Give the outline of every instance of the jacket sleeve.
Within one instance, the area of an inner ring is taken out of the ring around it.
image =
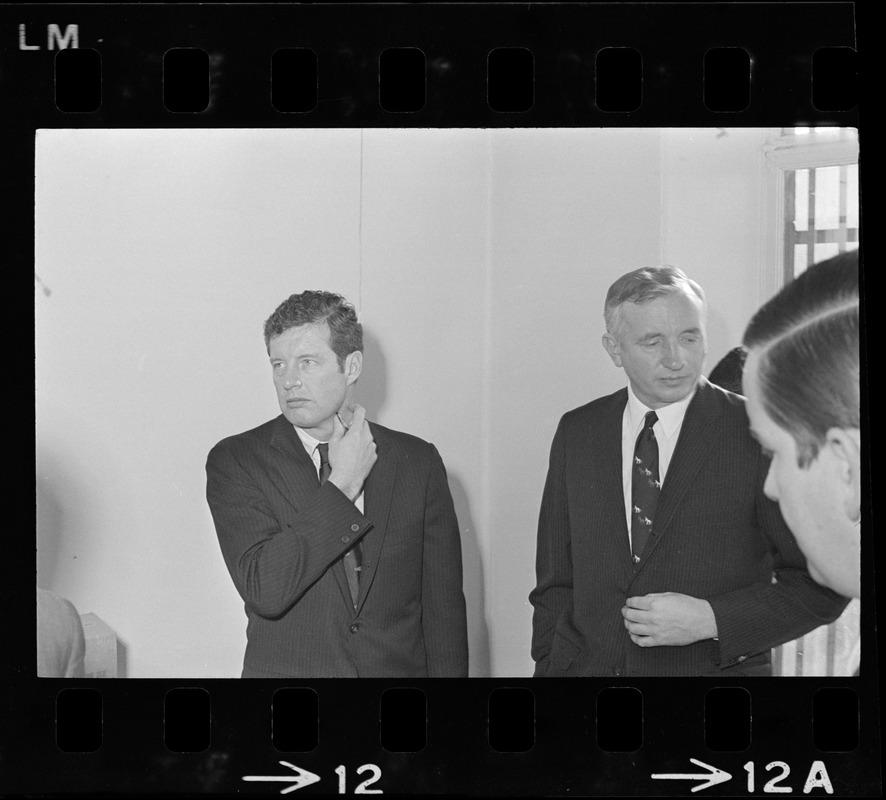
[[[709,599],[717,622],[721,668],[731,667],[751,656],[802,636],[820,626],[833,622],[843,611],[850,600],[816,583],[808,573],[805,559],[781,514],[777,504],[764,495],[763,486],[768,469],[768,460],[761,451],[758,462],[758,479],[756,509],[758,527],[771,549],[773,560],[773,581],[768,585],[756,584]]]
[[[281,616],[371,527],[371,523],[335,485],[330,482],[316,488],[307,504],[284,517],[275,512],[267,494],[270,489],[257,478],[258,471],[250,467],[251,457],[240,457],[230,440],[224,440],[211,451],[207,460],[207,498],[225,562],[237,589],[249,610],[263,617],[274,618]]]
[[[573,586],[569,521],[565,479],[565,445],[564,422],[562,418],[551,446],[548,472],[538,521],[536,563],[537,584],[529,596],[533,610],[531,654],[536,663],[534,677],[544,677],[547,671],[554,632],[558,619],[571,608]]]
[[[463,592],[463,576],[460,531],[443,463],[436,448],[431,445],[431,463],[425,499],[422,577],[422,626],[427,656],[428,677],[468,677],[468,646],[465,599]]]

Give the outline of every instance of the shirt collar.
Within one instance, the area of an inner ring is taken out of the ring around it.
[[[295,430],[307,452],[311,455],[313,454],[319,444],[324,443],[312,436],[302,429],[297,426],[293,425]]]
[[[677,402],[669,404],[658,409],[654,409],[666,437],[670,437],[681,425],[687,409],[698,388],[697,384],[692,392],[685,398]],[[638,399],[629,383],[627,387],[628,393],[628,400],[627,409],[632,432],[637,432],[642,425],[646,414],[652,410]]]

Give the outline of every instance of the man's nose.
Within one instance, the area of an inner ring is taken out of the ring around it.
[[[289,370],[284,374],[283,385],[286,389],[301,387],[302,383],[301,380],[295,372],[291,370]]]
[[[676,345],[666,344],[663,355],[662,362],[666,368],[676,371],[681,368],[685,362],[681,349]]]

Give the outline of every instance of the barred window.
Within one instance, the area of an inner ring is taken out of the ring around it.
[[[765,155],[774,176],[776,193],[775,204],[778,226],[774,236],[780,244],[773,254],[778,263],[775,278],[776,285],[767,287],[770,291],[790,281],[812,264],[846,251],[858,248],[860,223],[859,202],[858,140],[857,129],[828,127],[810,128],[783,128],[766,148]]]
[[[812,264],[858,247],[859,237],[859,199],[858,162],[846,164],[784,170],[784,240],[785,252],[784,256],[785,282],[797,276]],[[801,137],[817,136],[836,129],[820,129],[797,128],[787,129],[786,134]]]

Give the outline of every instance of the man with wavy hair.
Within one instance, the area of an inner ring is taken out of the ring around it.
[[[224,439],[210,451],[207,462],[207,497],[226,565],[243,600],[248,621],[243,677],[294,678],[349,677],[458,677],[467,676],[467,639],[459,529],[443,463],[434,445],[366,420],[365,409],[353,402],[353,389],[363,369],[362,327],[352,306],[336,293],[307,291],[287,298],[265,323],[264,336],[281,415],[250,431]]]

